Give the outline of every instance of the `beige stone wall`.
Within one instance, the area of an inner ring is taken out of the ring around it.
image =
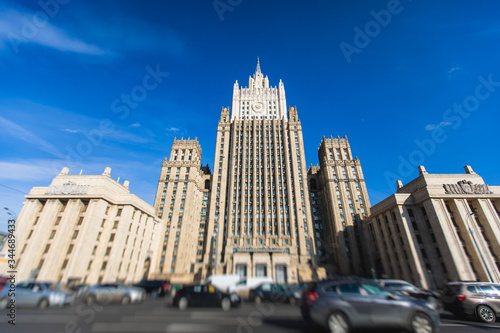
[[[482,178],[466,166],[466,174],[428,174],[424,168],[420,167],[420,176],[407,185],[399,187],[396,194],[372,207],[372,214],[366,222],[373,232],[373,250],[372,267],[377,268],[377,274],[382,277],[404,279],[427,288],[441,288],[446,281],[500,281],[500,264],[499,229],[500,215],[496,205],[500,196],[499,187],[487,187]],[[450,193],[448,188],[454,188],[457,193]]]
[[[123,185],[111,179],[108,167],[104,174],[87,176],[69,175],[67,169],[57,176],[49,187],[36,187],[31,190],[17,221],[18,279],[36,278],[40,280],[91,284],[101,281],[117,281],[134,282],[140,280],[144,274],[144,262],[153,255],[152,244],[155,240],[155,229],[160,228],[160,221],[154,217],[152,207],[128,191],[128,181]],[[85,191],[75,190],[75,186],[85,187]]]
[[[364,239],[365,235],[361,220],[368,216],[370,212],[370,203],[360,162],[358,158],[353,156],[347,138],[338,138],[323,138],[318,151],[320,166],[318,173],[318,188],[320,199],[320,209],[323,225],[327,234],[325,254],[320,260],[328,262],[334,266],[329,268],[332,274],[357,275],[366,275],[368,265],[363,255],[369,251],[363,251]]]

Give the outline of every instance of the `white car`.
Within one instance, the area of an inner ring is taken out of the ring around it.
[[[249,296],[249,291],[252,289],[256,288],[262,284],[265,283],[274,283],[273,279],[269,277],[246,277],[248,278],[243,278],[234,286],[230,287],[229,292],[232,293],[237,293],[240,297],[244,298],[248,298]]]

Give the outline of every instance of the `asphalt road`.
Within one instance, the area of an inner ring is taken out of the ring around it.
[[[33,309],[17,309],[15,326],[7,323],[9,319],[6,315],[6,311],[2,309],[0,319],[0,332],[47,333],[86,333],[95,332],[174,333],[209,332],[232,333],[297,333],[322,332],[319,328],[308,325],[302,321],[298,306],[283,304],[264,303],[260,305],[245,302],[241,307],[225,312],[218,308],[189,308],[183,312],[171,306],[171,297],[166,298],[149,300],[139,304],[125,305],[103,305],[95,304],[91,306],[81,303],[76,303],[70,307],[41,310]],[[473,319],[465,321],[455,319],[451,314],[443,313],[441,317],[441,332],[449,333],[500,332],[500,321],[492,325],[483,324]],[[395,331],[401,333],[405,331]]]

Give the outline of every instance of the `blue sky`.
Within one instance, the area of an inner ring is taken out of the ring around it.
[[[262,70],[273,86],[283,79],[289,106],[297,106],[303,129],[307,164],[318,164],[317,150],[323,136],[348,136],[353,154],[360,157],[372,205],[394,193],[396,178],[406,183],[418,176],[417,165],[424,164],[430,173],[462,173],[464,165],[469,164],[491,185],[500,185],[498,143],[500,89],[499,2],[450,1],[438,3],[429,0],[375,1],[257,1],[253,0],[185,1],[92,1],[73,0],[10,1],[0,0],[0,201],[0,205],[19,213],[25,196],[33,186],[47,186],[63,166],[70,166],[70,174],[101,174],[106,166],[112,167],[111,177],[130,180],[130,191],[152,205],[162,161],[169,153],[174,137],[198,137],[203,151],[203,164],[213,165],[216,126],[222,106],[230,106],[234,81],[246,86],[259,56]],[[0,230],[6,230],[7,213],[0,211]],[[126,95],[136,96],[127,102]]]

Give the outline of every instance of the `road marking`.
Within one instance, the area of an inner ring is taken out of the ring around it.
[[[220,331],[217,326],[204,324],[194,324],[176,323],[172,323],[167,326],[167,331],[165,332],[174,333],[183,333],[194,332],[192,333],[199,332],[216,332]]]
[[[495,329],[500,330],[500,327],[498,326],[493,326],[485,324],[472,324],[463,323],[465,324],[455,323],[441,323],[440,326],[443,327],[469,327],[480,328]]]
[[[125,323],[119,323],[114,322],[110,323],[96,323],[92,325],[91,332],[110,332],[108,333],[116,332],[135,332],[153,333],[151,332],[160,333],[165,333],[167,326],[165,323],[139,323],[135,322]]]
[[[34,323],[64,323],[72,321],[76,322],[79,320],[79,316],[73,315],[62,315],[42,313],[41,314],[31,315],[25,315],[23,314],[19,315],[19,322]]]
[[[192,312],[189,316],[193,319],[214,319],[218,320],[221,318],[226,318],[228,317],[227,314],[226,314],[222,312]]]

